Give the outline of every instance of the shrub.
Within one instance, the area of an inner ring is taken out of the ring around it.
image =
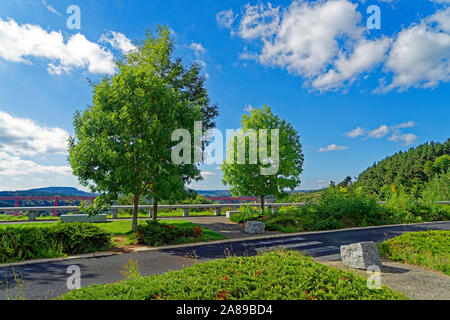
[[[14,262],[33,259],[59,257],[64,256],[63,247],[61,243],[53,239],[50,228],[41,228],[26,226],[19,227],[8,227],[0,229],[0,263]]]
[[[66,224],[58,223],[51,230],[53,238],[62,244],[64,253],[69,254],[76,254],[93,252],[102,250],[108,248],[110,245],[111,235],[107,232],[92,224],[88,223],[74,223]]]
[[[261,211],[259,208],[248,206],[244,206],[246,207],[242,207],[239,209],[239,213],[237,213],[230,218],[231,221],[238,223],[245,223],[248,221],[260,220],[263,216]]]
[[[450,206],[438,204],[432,199],[417,198],[401,190],[392,193],[391,197],[386,202],[383,206],[383,222],[386,223],[396,224],[407,223],[418,223],[426,221],[435,221],[450,220]]]
[[[153,246],[158,246],[165,245],[174,244],[178,242],[185,242],[186,239],[193,238],[197,239],[202,237],[202,228],[190,226],[177,226],[164,224],[157,221],[147,221],[144,225],[139,225],[137,229],[136,236],[138,243]]]
[[[278,251],[250,257],[231,257],[198,264],[180,271],[171,271],[161,275],[153,275],[149,277],[112,284],[102,285],[95,285],[72,291],[63,296],[62,300],[220,300],[224,299],[231,300],[347,300],[355,299],[368,300],[406,299],[406,297],[383,286],[380,290],[372,290],[367,287],[367,280],[352,272],[339,270],[319,263],[297,251]]]
[[[59,257],[69,254],[78,254],[102,250],[110,246],[110,234],[91,224],[83,224],[79,223],[69,224],[58,224],[41,226],[37,225],[27,226],[8,226],[0,229],[0,263],[14,262],[33,259]]]
[[[401,262],[419,265],[443,272],[450,276],[450,251],[449,247],[450,241],[450,231],[428,231],[426,232],[422,232],[406,233],[398,237],[382,242],[379,246],[380,255],[385,258],[396,261]]]

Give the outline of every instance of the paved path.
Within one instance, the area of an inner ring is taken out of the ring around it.
[[[237,224],[232,222],[224,216],[206,216],[204,217],[181,217],[180,219],[188,221],[205,227],[209,229],[225,236],[230,239],[234,239],[254,237],[255,235],[248,234],[244,233],[244,225]],[[273,232],[267,231],[264,236],[271,235],[282,234],[278,232]],[[161,220],[173,220],[173,218],[161,218]]]
[[[59,296],[67,292],[66,280],[70,276],[65,272],[70,265],[76,265],[81,268],[82,286],[86,286],[95,283],[100,284],[117,282],[124,279],[120,272],[129,259],[138,261],[139,269],[144,276],[163,273],[169,270],[177,270],[197,262],[202,262],[214,259],[223,258],[227,255],[253,255],[259,252],[281,248],[299,250],[313,255],[320,261],[327,261],[338,254],[340,245],[363,241],[374,241],[379,242],[406,232],[423,231],[433,229],[450,230],[450,222],[440,222],[428,224],[393,226],[327,232],[305,233],[298,235],[281,236],[277,235],[264,239],[239,239],[229,242],[214,243],[179,247],[94,258],[86,258],[63,261],[32,264],[15,267],[15,272],[24,278],[24,294],[26,299],[47,299]],[[11,267],[2,267],[0,271],[0,279],[7,279],[9,284],[14,283]],[[0,299],[7,299],[4,287],[0,292]],[[12,287],[9,291],[10,297],[16,293]],[[440,288],[444,285],[442,280]]]

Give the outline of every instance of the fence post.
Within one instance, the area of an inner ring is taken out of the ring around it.
[[[149,218],[152,219],[153,217],[153,208],[149,208]]]
[[[36,221],[36,212],[34,211],[30,211],[32,212],[28,212],[28,220],[31,221]]]
[[[217,216],[221,216],[221,212],[222,208],[220,207],[216,207],[215,210],[215,215]]]
[[[189,217],[189,208],[183,208],[183,216],[185,217]]]

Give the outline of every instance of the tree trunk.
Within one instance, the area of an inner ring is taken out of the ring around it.
[[[138,223],[138,213],[139,199],[139,195],[134,195],[133,205],[134,204],[133,210],[132,227],[132,231],[134,231],[137,229]]]
[[[158,201],[156,200],[154,200],[153,207],[153,215],[152,217],[153,221],[157,221],[157,215],[158,205]]]
[[[264,195],[260,196],[261,198],[261,204],[262,214],[264,217],[265,211],[265,206],[264,199]]]

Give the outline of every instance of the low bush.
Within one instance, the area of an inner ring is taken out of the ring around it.
[[[422,266],[443,272],[448,275],[450,275],[450,231],[429,231],[425,232],[406,233],[398,237],[382,242],[379,246],[379,251],[381,256],[390,260]]]
[[[136,236],[138,243],[152,246],[158,246],[189,242],[189,240],[197,240],[201,239],[203,230],[201,227],[168,225],[157,221],[146,221],[146,223],[138,226],[136,233]]]
[[[365,278],[358,276],[352,272],[339,270],[319,263],[297,251],[278,251],[251,257],[233,257],[206,262],[178,271],[171,271],[161,275],[154,275],[144,278],[139,277],[119,283],[103,285],[95,285],[70,292],[59,299],[66,300],[223,300],[373,300],[406,299],[406,297],[383,286],[381,289],[369,289]]]
[[[7,226],[0,228],[0,263],[15,262],[33,259],[59,257],[69,254],[77,254],[98,251],[108,248],[110,245],[110,235],[96,226],[89,224],[73,223],[75,224],[64,224],[59,223],[51,225]]]
[[[244,223],[248,221],[259,220],[264,217],[263,216],[261,211],[260,208],[259,208],[248,206],[244,206],[246,207],[242,207],[239,209],[239,213],[234,214],[230,219],[232,221],[238,223]]]
[[[413,195],[393,189],[386,192],[388,199],[384,204],[380,203],[378,198],[364,191],[362,187],[351,188],[335,187],[329,187],[321,192],[315,203],[309,202],[302,207],[293,206],[281,208],[277,213],[269,213],[263,216],[258,208],[245,207],[229,220],[239,223],[244,223],[250,220],[264,221],[267,229],[284,232],[296,232],[329,230],[356,227],[376,226],[380,225],[428,222],[437,221],[446,221],[450,219],[450,206],[437,204],[435,200],[417,198]]]

